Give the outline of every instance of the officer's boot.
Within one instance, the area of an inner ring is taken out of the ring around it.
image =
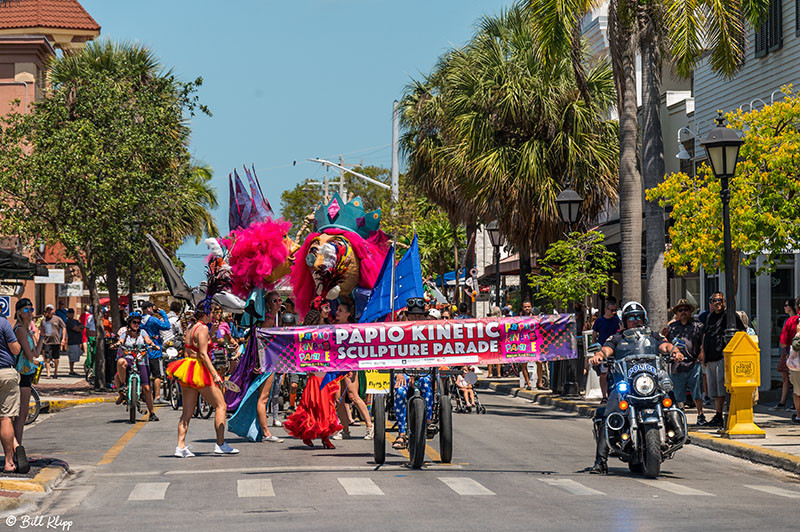
[[[668,429],[673,431],[675,435],[673,439],[676,441],[682,440],[684,436],[684,429],[682,420],[680,414],[675,410],[670,410],[666,412],[666,417]]]
[[[589,471],[592,474],[608,474],[607,460],[609,451],[605,436],[605,418],[595,419],[596,451],[596,459],[594,464]]]

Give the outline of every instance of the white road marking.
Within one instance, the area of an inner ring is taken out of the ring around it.
[[[439,477],[439,480],[446,484],[447,486],[460,495],[464,496],[483,495],[494,495],[496,494],[473,479],[465,477]]]
[[[256,497],[274,497],[275,493],[273,488],[271,479],[239,479],[237,482],[237,492],[239,498]]]
[[[130,501],[164,500],[167,489],[170,483],[168,482],[160,482],[156,483],[137,483],[127,499]]]
[[[276,466],[256,468],[231,468],[151,471],[113,472],[99,472],[92,475],[99,477],[157,476],[170,475],[194,475],[198,474],[207,475],[234,473],[249,473],[253,474],[262,473],[331,472],[366,471],[409,471],[405,461],[399,462],[392,464],[385,464],[379,467],[374,465],[354,466],[345,465],[339,466]],[[451,471],[455,469],[463,469],[463,465],[451,464],[440,465],[431,463],[426,465],[425,470]]]
[[[745,485],[744,487],[763,492],[788,498],[792,498],[796,499],[800,498],[800,493],[793,491],[773,486],[765,485]]]
[[[649,486],[667,491],[678,495],[699,496],[715,496],[714,494],[691,488],[667,481],[663,480],[652,480],[636,479],[640,482]]]
[[[552,478],[550,479],[539,479],[543,482],[551,486],[556,487],[574,495],[583,496],[588,496],[605,495],[605,493],[585,486],[571,479],[560,479]]]
[[[373,495],[384,495],[383,491],[369,478],[341,477],[343,478],[338,478],[339,483],[344,487],[348,495],[354,496]]]

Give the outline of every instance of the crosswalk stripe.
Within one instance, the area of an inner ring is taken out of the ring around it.
[[[716,496],[713,494],[664,480],[655,480],[637,479],[642,483],[652,487],[664,490],[679,495],[702,496]]]
[[[237,482],[237,492],[239,498],[256,497],[274,497],[275,493],[273,488],[271,479],[239,479]]]
[[[584,496],[595,495],[606,495],[602,492],[585,486],[571,479],[539,479],[543,482],[554,487],[556,487],[574,495]]]
[[[347,477],[338,478],[339,483],[344,487],[348,495],[354,496],[373,495],[384,495],[383,491],[369,478]]]
[[[157,482],[155,483],[137,483],[127,499],[130,501],[164,500],[167,489],[170,483],[168,482]]]
[[[472,496],[473,495],[494,495],[496,494],[473,479],[465,477],[439,477],[439,480],[446,484],[447,486],[460,495]]]
[[[765,485],[745,485],[745,487],[752,489],[788,498],[793,498],[795,499],[800,498],[800,493],[793,491],[773,486]]]

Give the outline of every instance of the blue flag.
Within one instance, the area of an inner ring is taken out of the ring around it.
[[[395,310],[406,306],[407,299],[414,297],[424,297],[424,289],[422,277],[418,241],[415,233],[411,246],[397,264],[395,268]],[[373,322],[385,316],[391,312],[391,263],[394,253],[392,248],[387,255],[371,296],[358,322],[362,323]]]

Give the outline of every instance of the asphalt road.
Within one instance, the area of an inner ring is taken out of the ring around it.
[[[689,445],[663,466],[664,476],[653,482],[630,475],[625,464],[612,460],[610,476],[594,476],[584,472],[594,459],[589,420],[485,391],[480,395],[488,411],[486,415],[454,414],[454,464],[438,464],[437,440],[429,441],[429,461],[423,470],[407,469],[402,454],[389,450],[386,465],[377,469],[372,460],[372,442],[359,439],[337,441],[337,450],[309,449],[292,438],[281,444],[251,443],[233,438],[228,441],[242,451],[238,456],[213,456],[212,422],[195,418],[190,425],[189,440],[198,456],[190,459],[174,459],[177,416],[168,406],[159,409],[160,423],[126,424],[124,408],[108,404],[74,408],[49,416],[26,431],[25,443],[30,452],[65,459],[77,473],[50,496],[42,514],[72,521],[71,530],[373,530],[632,530],[797,530],[800,478]]]

